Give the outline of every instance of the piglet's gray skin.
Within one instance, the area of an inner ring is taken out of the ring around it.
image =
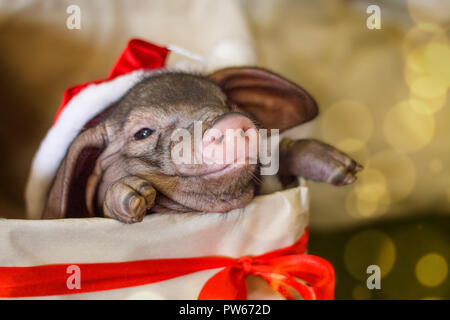
[[[203,121],[203,146],[213,143],[219,146],[225,142],[226,129],[255,129],[256,125],[261,128],[285,130],[313,119],[319,113],[315,101],[305,90],[280,76],[260,68],[243,67],[222,69],[208,76],[204,76],[178,72],[165,72],[154,74],[133,87],[120,101],[87,124],[85,129],[73,142],[58,172],[49,194],[43,218],[105,216],[127,223],[140,222],[147,212],[187,212],[191,211],[214,212],[224,212],[247,205],[258,191],[258,165],[247,162],[239,163],[235,157],[227,164],[176,164],[171,158],[171,151],[174,145],[171,134],[178,128],[184,128],[193,134],[194,121]],[[283,139],[280,144],[280,170],[278,174],[283,184],[288,185],[298,176],[311,180],[344,186],[355,181],[357,173],[362,167],[345,154],[327,144],[311,139],[297,140]],[[218,130],[224,134],[215,140],[206,139],[204,134],[210,127]]]

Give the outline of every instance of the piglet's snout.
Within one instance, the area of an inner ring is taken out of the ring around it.
[[[241,164],[256,163],[258,151],[258,133],[256,127],[250,119],[238,113],[232,113],[221,117],[217,120],[212,127],[205,131],[202,141],[202,157],[204,162],[208,164],[230,164],[234,163]]]

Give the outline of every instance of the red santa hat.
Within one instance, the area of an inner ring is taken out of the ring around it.
[[[168,54],[172,51],[180,51],[175,47],[162,47],[137,39],[131,39],[106,78],[77,85],[67,89],[64,93],[62,101],[55,118],[54,123],[42,142],[33,160],[31,170],[26,189],[26,202],[28,218],[39,219],[45,207],[48,191],[60,165],[63,160],[70,145],[86,124],[98,114],[117,101],[132,87],[158,69],[164,68]]]

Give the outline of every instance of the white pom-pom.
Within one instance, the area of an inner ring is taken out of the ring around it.
[[[245,65],[255,65],[257,61],[256,55],[252,46],[248,43],[243,41],[231,40],[224,40],[215,45],[212,49],[210,54],[207,59],[208,69],[213,70],[221,68],[234,66]]]

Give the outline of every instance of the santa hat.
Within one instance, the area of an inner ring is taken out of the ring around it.
[[[132,39],[128,43],[107,78],[76,85],[66,90],[52,126],[42,142],[33,160],[30,174],[27,184],[25,198],[26,196],[27,216],[31,219],[39,219],[45,207],[47,195],[58,169],[66,154],[72,142],[90,120],[117,101],[135,85],[158,69],[164,68],[168,54],[172,51],[187,55],[200,61],[200,57],[193,55],[174,46],[162,47],[137,39]]]

